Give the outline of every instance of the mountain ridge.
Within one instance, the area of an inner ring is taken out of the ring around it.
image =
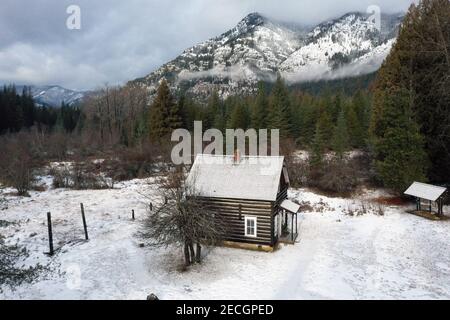
[[[144,86],[153,94],[163,78],[167,80],[173,90],[197,96],[207,96],[215,90],[223,97],[239,93],[254,93],[258,81],[273,82],[279,74],[290,83],[295,83],[325,79],[334,79],[370,73],[377,70],[393,45],[402,18],[401,14],[381,15],[382,30],[377,30],[374,24],[368,21],[368,13],[350,12],[338,18],[325,21],[313,27],[309,27],[294,23],[285,23],[271,19],[253,11],[243,18],[237,25],[224,33],[186,49],[178,56],[144,77],[130,81],[129,84]]]
[[[78,91],[65,88],[59,85],[16,85],[16,90],[20,95],[25,87],[29,88],[32,96],[37,105],[42,106],[59,108],[63,102],[67,105],[71,106],[79,104],[91,91]]]

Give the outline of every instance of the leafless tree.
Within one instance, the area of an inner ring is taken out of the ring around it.
[[[127,85],[123,87],[112,87],[106,86],[98,91],[95,95],[90,96],[83,104],[83,111],[86,116],[86,120],[87,130],[92,133],[91,138],[95,134],[102,145],[108,144],[114,145],[120,142],[126,145],[133,145],[139,142],[136,138],[143,135],[142,129],[143,121],[148,105],[148,93],[146,89],[138,86]]]
[[[152,210],[148,209],[148,215],[144,223],[142,234],[145,238],[150,239],[152,245],[159,246],[166,246],[175,245],[183,248],[185,264],[186,267],[195,262],[201,263],[201,250],[203,245],[213,245],[219,243],[224,233],[224,224],[220,216],[215,214],[213,210],[202,203],[192,184],[187,185],[184,170],[180,167],[159,182],[159,205]]]

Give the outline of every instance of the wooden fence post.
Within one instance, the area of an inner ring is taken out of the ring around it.
[[[135,216],[134,209],[132,209],[132,220],[135,220]]]
[[[49,255],[53,255],[54,254],[53,241],[52,230],[51,213],[49,212],[47,212],[48,227],[49,243]]]
[[[83,203],[80,203],[82,218],[84,229],[85,235],[85,239],[88,240],[89,238],[88,239],[88,234],[86,222],[84,208]]]

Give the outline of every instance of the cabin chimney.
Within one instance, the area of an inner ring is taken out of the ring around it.
[[[233,163],[235,164],[239,164],[241,160],[240,150],[238,149],[237,148],[234,152],[233,159]]]

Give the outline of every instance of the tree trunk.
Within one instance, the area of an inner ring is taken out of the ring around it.
[[[191,261],[190,259],[191,263],[193,263],[195,262],[195,254],[194,247],[192,242],[189,242],[189,246]]]
[[[185,242],[184,249],[185,263],[186,267],[190,265],[191,261],[190,256],[189,247],[187,242]]]
[[[198,242],[196,245],[196,261],[197,263],[201,263],[201,246]]]

